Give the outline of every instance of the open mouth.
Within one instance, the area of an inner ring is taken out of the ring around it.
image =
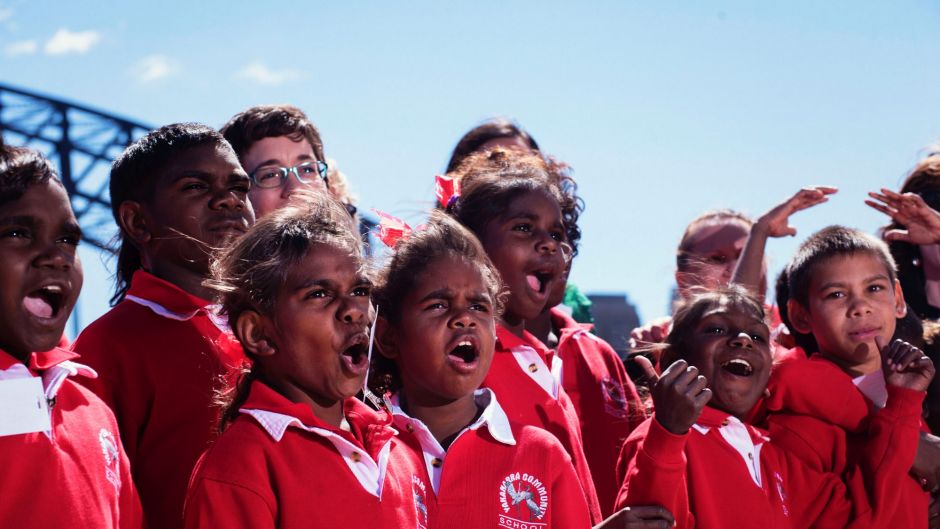
[[[541,294],[545,294],[547,291],[549,282],[554,278],[555,274],[553,272],[544,270],[542,271],[536,271],[526,274],[526,280],[529,288]]]
[[[741,358],[734,358],[722,364],[721,365],[721,369],[733,375],[741,377],[749,377],[754,373],[754,369],[750,362]]]
[[[463,340],[447,354],[448,356],[453,357],[461,362],[468,364],[473,362],[480,356],[476,346],[469,340]]]
[[[51,319],[57,317],[63,305],[65,297],[65,291],[61,285],[47,285],[29,293],[24,299],[23,305],[27,312],[38,318],[45,319]]]
[[[341,353],[341,358],[346,369],[356,375],[364,373],[367,367],[368,359],[368,344],[361,342],[357,342],[344,349]]]

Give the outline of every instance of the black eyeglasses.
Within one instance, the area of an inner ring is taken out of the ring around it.
[[[313,184],[318,176],[323,181],[324,185],[328,187],[328,181],[327,177],[328,165],[324,162],[317,160],[302,163],[291,167],[283,167],[270,165],[260,167],[254,171],[249,175],[253,183],[260,188],[273,188],[282,187],[286,182],[292,173],[301,184]]]

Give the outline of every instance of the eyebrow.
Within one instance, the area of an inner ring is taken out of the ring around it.
[[[422,297],[420,301],[422,302],[427,301],[433,299],[449,299],[453,297],[453,292],[450,288],[446,287],[439,289],[435,290]]]
[[[37,224],[35,217],[27,215],[20,215],[16,216],[4,217],[0,218],[0,224],[4,225],[15,224],[19,224],[24,225],[33,226]]]
[[[255,171],[261,167],[272,166],[283,167],[282,163],[280,160],[272,158],[257,164]],[[309,160],[317,160],[314,156],[307,154],[301,154],[294,159],[306,161]]]
[[[866,284],[881,280],[882,281],[890,281],[890,279],[887,275],[883,274],[877,274],[867,278],[862,282]],[[830,288],[845,287],[846,283],[837,281],[833,281],[824,284],[819,287],[819,291],[825,290]]]
[[[36,227],[39,223],[35,217],[28,215],[16,215],[18,216],[0,217],[0,225],[24,225],[32,228]],[[79,224],[69,221],[68,221],[60,225],[60,230],[68,234],[81,238],[85,235]]]

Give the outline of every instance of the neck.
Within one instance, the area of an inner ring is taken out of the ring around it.
[[[875,352],[875,355],[870,355],[861,362],[853,362],[825,353],[821,353],[825,358],[837,365],[840,369],[853,378],[864,375],[876,372],[881,368],[881,357],[876,348],[870,345],[868,349]]]
[[[3,351],[16,360],[24,364],[28,365],[30,356],[32,352],[28,351],[27,352],[19,351],[15,348],[9,348],[0,343],[0,351]],[[52,350],[52,347],[48,348]]]
[[[550,310],[545,310],[535,318],[530,320],[525,321],[524,328],[531,334],[544,344],[549,344],[550,340],[550,336],[553,330],[552,320]]]
[[[409,396],[407,390],[403,389],[400,396],[402,409],[411,416],[422,421],[436,439],[446,450],[457,434],[474,422],[481,410],[478,411],[473,392],[456,400],[443,402],[421,402],[421,399],[412,400]]]
[[[336,428],[341,428],[344,421],[344,401],[340,400],[324,399],[317,396],[311,395],[298,387],[286,382],[281,381],[276,384],[271,384],[274,389],[293,402],[308,405],[312,410],[315,416],[324,422]]]
[[[208,301],[213,299],[214,293],[211,289],[204,286],[203,283],[207,274],[197,272],[170,262],[153,260],[150,264],[149,272],[155,276],[161,279],[171,283],[188,293]]]
[[[500,321],[500,324],[516,336],[521,338],[524,336],[525,326],[525,320],[515,315],[509,314],[508,313],[503,315]]]

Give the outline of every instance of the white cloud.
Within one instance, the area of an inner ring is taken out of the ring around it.
[[[270,85],[280,85],[286,82],[298,79],[302,76],[300,71],[290,69],[272,70],[260,61],[256,61],[251,63],[237,73],[236,77],[250,80],[259,84]]]
[[[4,47],[4,54],[11,57],[36,53],[38,49],[38,43],[34,40],[28,40],[24,41],[20,41],[11,43]]]
[[[72,53],[82,54],[86,53],[101,40],[101,33],[94,31],[85,31],[73,32],[65,28],[61,28],[45,43],[44,50],[47,55],[60,55]]]
[[[4,22],[11,19],[15,11],[11,8],[0,8],[0,22]]]
[[[176,74],[180,70],[177,62],[164,55],[155,54],[143,58],[134,65],[132,72],[139,82],[145,83],[155,81],[169,77]]]

